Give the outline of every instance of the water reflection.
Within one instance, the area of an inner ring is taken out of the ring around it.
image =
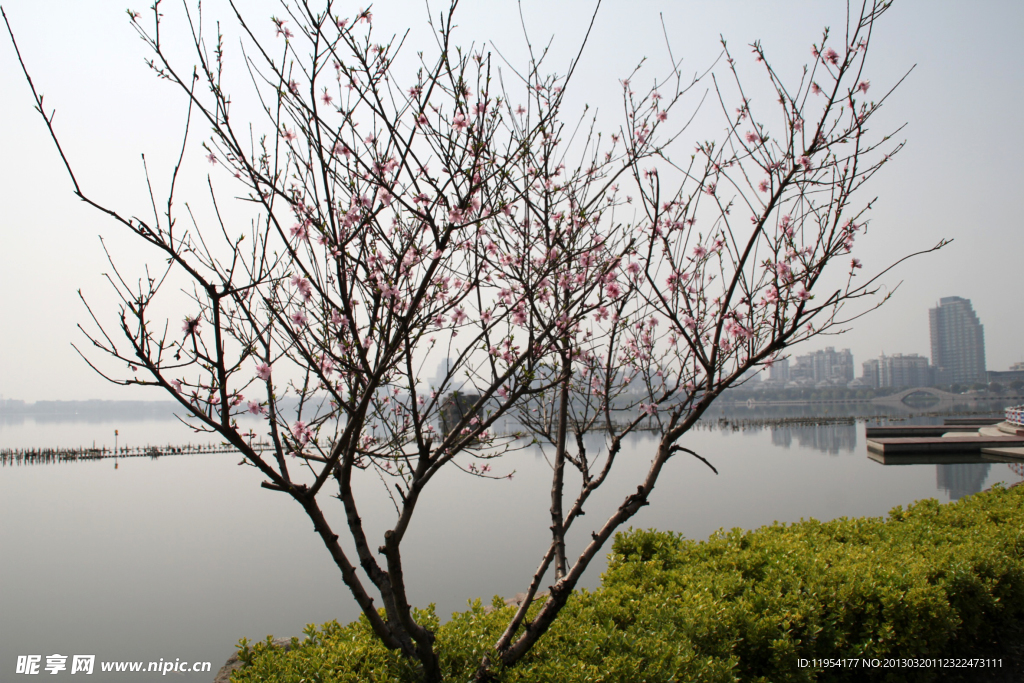
[[[118,471],[102,461],[0,469],[0,555],[0,575],[17,590],[0,590],[0,613],[11,627],[0,642],[0,666],[20,653],[95,652],[106,660],[155,659],[170,656],[222,662],[238,638],[299,635],[307,622],[356,619],[358,611],[341,586],[333,563],[309,528],[308,521],[287,497],[260,488],[261,474],[237,465],[237,454],[122,459]],[[708,458],[720,472],[716,475],[694,459],[680,456],[668,463],[651,502],[630,524],[676,531],[700,540],[719,528],[748,528],[811,517],[824,521],[840,516],[878,516],[922,498],[956,499],[1002,481],[1019,482],[1022,468],[1018,464],[940,465],[933,476],[932,467],[880,467],[857,450],[866,416],[785,412],[779,413],[712,414],[680,443]],[[513,595],[523,589],[548,541],[551,470],[539,448],[515,451],[499,464],[517,472],[513,480],[493,483],[447,470],[424,495],[406,545],[410,599],[416,606],[435,602],[442,617],[465,607],[467,598]],[[118,447],[196,441],[201,437],[174,420],[129,421],[122,415],[118,421],[45,423],[35,415],[16,426],[0,424],[0,447],[113,446],[114,429],[120,429]],[[626,440],[610,487],[595,494],[568,543],[576,552],[645,475],[657,444],[656,435],[645,431]],[[377,479],[366,476],[367,502],[359,511],[376,539],[393,517],[393,509]],[[580,585],[595,588],[605,564],[599,557]],[[587,454],[605,453],[597,435],[586,440]],[[332,523],[344,524],[339,505],[326,507]],[[181,677],[182,683],[209,683],[206,677]],[[94,683],[119,683],[97,671]],[[575,488],[581,481],[575,472],[566,481]]]
[[[833,455],[837,455],[841,452],[853,452],[857,446],[857,438],[859,427],[852,421],[848,423],[818,424],[808,425],[782,425],[771,428],[771,440],[774,445],[790,448],[795,441],[799,447],[813,449]]]
[[[984,464],[942,464],[936,465],[936,478],[937,488],[946,492],[952,501],[981,491],[992,466],[989,462]]]

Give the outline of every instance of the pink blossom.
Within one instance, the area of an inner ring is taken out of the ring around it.
[[[461,132],[467,128],[468,124],[466,117],[463,113],[459,112],[454,118],[452,124],[454,128]]]
[[[297,136],[294,131],[288,129],[286,126],[282,126],[282,136],[286,141],[291,142],[295,141]]]
[[[292,32],[283,25],[288,22],[285,20],[279,19],[275,17],[271,17],[272,22],[276,25],[276,35],[279,36],[283,35],[287,38],[292,38]]]
[[[300,445],[304,445],[309,441],[312,436],[312,432],[305,422],[301,421],[296,421],[291,428],[291,432]]]
[[[289,230],[292,237],[296,237],[301,240],[308,241],[309,237],[308,229],[305,223],[298,223]]]
[[[653,403],[648,404],[642,403],[640,405],[640,412],[652,416],[656,415],[658,411],[658,406]]]
[[[857,87],[857,90],[863,93],[867,92],[870,86],[870,82],[865,80],[860,82]]]
[[[766,179],[759,182],[758,189],[763,193],[768,192],[769,188],[769,183]]]
[[[729,320],[725,326],[726,330],[733,336],[742,339],[750,339],[753,335],[751,331],[735,320]]]
[[[756,133],[752,132],[746,132],[745,139],[750,143],[760,143],[760,137]]]
[[[837,65],[839,60],[839,55],[833,48],[829,48],[824,54],[825,60],[834,65]]]
[[[813,82],[811,84],[811,92],[815,94],[821,94],[822,92],[821,88],[819,87],[817,83]]]
[[[417,124],[421,126],[427,126],[428,122],[427,116],[423,113],[418,115],[416,120]]]
[[[859,259],[854,258],[851,262],[851,270],[862,268],[862,264]]]
[[[467,317],[467,315],[464,310],[460,307],[452,313],[452,319],[455,325],[459,325],[463,324]]]
[[[716,189],[716,183],[709,183],[704,190],[705,193],[711,196],[714,196]]]
[[[200,324],[199,318],[193,318],[189,316],[186,316],[183,322],[182,330],[186,335],[190,334],[194,334],[198,331]]]
[[[408,91],[409,96],[413,98],[419,98],[422,94],[422,87],[418,85],[411,87]]]
[[[806,301],[813,297],[810,292],[805,288],[801,286],[800,290],[797,291],[797,297],[802,301]]]
[[[701,258],[707,255],[708,251],[707,248],[702,245],[698,245],[693,249],[693,253],[696,258]]]
[[[296,275],[292,277],[291,282],[292,286],[296,287],[305,301],[309,301],[312,295],[312,290],[310,282],[304,278]]]
[[[217,159],[216,155],[212,152],[210,152],[206,157],[206,158],[211,164],[215,164],[217,163]]]
[[[490,324],[493,316],[490,310],[486,310],[481,313],[481,321],[485,326]]]
[[[322,101],[324,105],[330,105],[333,101],[333,99],[326,89],[325,89],[321,97],[321,101]]]
[[[803,167],[805,172],[809,172],[811,169],[811,163],[810,159],[806,156],[802,156],[798,158],[798,163]]]
[[[605,285],[605,295],[611,298],[618,298],[621,294],[621,289],[618,284],[619,283],[613,281]]]
[[[656,117],[659,122],[663,122],[667,120],[667,113],[663,111],[659,111]]]
[[[517,115],[521,115],[525,113],[526,112],[525,108],[521,105],[517,105],[515,112]]]
[[[175,379],[170,382],[173,387],[175,388],[176,392],[180,393],[182,390],[182,384],[179,380]]]
[[[248,406],[248,411],[253,414],[266,414],[266,408],[257,401],[249,401]]]

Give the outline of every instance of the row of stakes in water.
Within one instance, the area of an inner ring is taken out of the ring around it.
[[[181,446],[170,445],[159,447],[154,446],[122,447],[114,449],[103,447],[44,448],[0,449],[0,466],[7,466],[37,464],[48,464],[94,460],[109,458],[147,457],[154,458],[176,455],[192,455],[237,452],[235,447],[222,443],[220,444],[189,444]],[[270,445],[262,442],[255,442],[251,445],[260,451]]]

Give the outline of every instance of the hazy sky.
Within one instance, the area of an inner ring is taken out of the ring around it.
[[[1019,203],[1024,183],[1024,128],[1018,122],[1024,103],[1024,55],[1018,40],[1024,29],[1024,2],[897,0],[876,27],[867,73],[874,95],[892,86],[913,66],[917,66],[874,121],[878,132],[905,124],[906,149],[878,175],[861,199],[878,196],[868,236],[859,240],[855,254],[869,271],[946,237],[955,240],[946,250],[904,264],[884,280],[892,287],[904,282],[889,303],[861,320],[843,337],[812,340],[799,354],[829,345],[852,348],[857,364],[880,353],[929,353],[928,310],[944,295],[969,298],[985,327],[988,369],[999,370],[1024,359],[1024,309],[1021,305],[1023,249]],[[76,293],[81,288],[108,323],[117,324],[103,273],[109,271],[98,236],[102,235],[116,254],[136,263],[154,255],[136,247],[118,226],[78,201],[33,105],[9,41],[0,39],[0,260],[0,395],[20,399],[163,398],[157,390],[127,390],[109,385],[91,371],[70,345],[84,340],[75,326],[89,318]],[[147,51],[130,26],[122,5],[99,0],[12,0],[3,3],[38,88],[57,111],[55,124],[84,189],[130,213],[144,214],[147,203],[139,153],[145,152],[158,183],[163,183],[180,141],[185,109],[175,90],[156,80],[143,63]],[[844,1],[606,0],[601,8],[570,101],[597,105],[608,130],[620,120],[618,82],[646,55],[652,68],[646,76],[663,73],[668,62],[659,17],[661,11],[674,53],[689,74],[711,65],[719,53],[719,33],[728,40],[749,84],[761,77],[745,45],[758,38],[781,73],[796,81],[825,24],[843,30]],[[525,18],[535,44],[554,36],[551,68],[561,71],[584,33],[593,2],[524,0]],[[462,45],[492,41],[515,62],[524,44],[515,3],[510,0],[461,0],[458,39]],[[375,30],[379,35],[425,25],[425,3],[387,0],[374,5]],[[188,151],[184,189],[198,202],[207,171],[197,132]],[[720,136],[721,119],[702,115],[683,143]],[[281,12],[273,2],[244,1],[247,11],[271,36],[269,16]],[[229,20],[226,2],[204,2],[206,18]],[[228,42],[228,65],[239,65],[236,43]],[[163,39],[174,45],[180,25],[170,24]],[[167,14],[177,14],[179,5],[168,2]],[[131,7],[146,12],[146,0]]]

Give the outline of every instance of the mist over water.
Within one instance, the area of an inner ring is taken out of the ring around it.
[[[97,654],[97,661],[209,660],[217,670],[240,637],[299,636],[306,624],[357,619],[358,611],[307,518],[288,497],[260,488],[261,475],[232,454],[117,458],[70,463],[0,467],[0,548],[2,635],[0,639],[0,672],[12,675],[18,654]],[[633,526],[673,530],[699,540],[721,528],[753,528],[776,521],[885,514],[893,507],[933,496],[944,503],[1001,482],[1021,481],[1020,472],[1007,464],[883,466],[867,458],[862,421],[833,409],[828,416],[788,408],[771,413],[730,409],[713,413],[681,443],[707,458],[720,471],[717,476],[698,460],[681,455],[670,462],[648,505],[632,521]],[[433,601],[442,620],[475,597],[510,596],[524,589],[539,560],[547,539],[550,468],[540,449],[531,446],[495,463],[497,473],[515,472],[513,480],[485,481],[454,471],[443,472],[423,494],[404,551],[411,602],[422,607]],[[0,419],[0,447],[112,445],[117,428],[119,446],[218,441],[171,419],[88,418],[68,421],[36,416]],[[644,474],[656,443],[655,434],[641,433],[630,438],[620,458],[618,477],[595,495],[567,545],[576,552]],[[367,474],[359,486],[369,494],[359,509],[372,539],[392,524],[395,511],[378,479]],[[603,557],[585,575],[582,587],[596,588],[605,565]],[[943,418],[909,411],[887,419],[923,423]],[[341,524],[340,504],[325,504],[333,523]],[[176,675],[177,680],[210,681],[211,674]],[[602,443],[594,438],[586,446],[595,453]],[[112,682],[126,674],[106,674]],[[99,670],[91,680],[105,681]]]

